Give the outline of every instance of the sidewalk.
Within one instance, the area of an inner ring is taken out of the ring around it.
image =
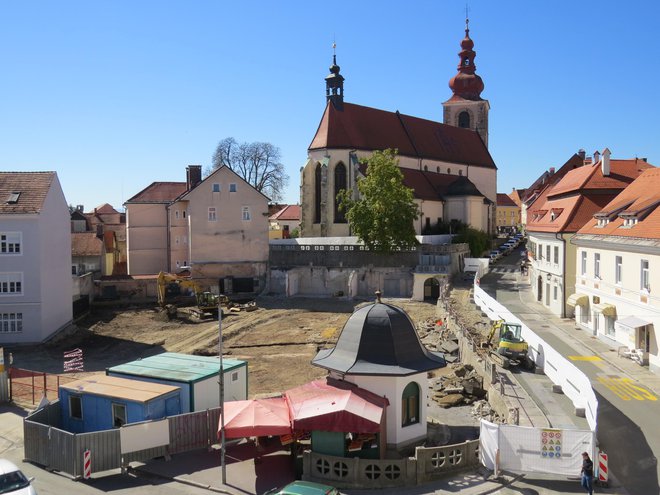
[[[530,308],[530,312],[536,313],[545,321],[549,321],[573,339],[577,341],[591,353],[609,364],[630,378],[652,391],[656,396],[660,397],[660,375],[649,371],[648,367],[639,365],[634,361],[617,355],[617,350],[622,344],[604,337],[598,337],[579,327],[575,320],[570,318],[561,318],[555,315],[546,307],[535,299],[527,276],[518,276],[518,285],[521,303]]]

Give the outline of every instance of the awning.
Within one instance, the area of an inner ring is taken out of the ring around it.
[[[292,434],[288,405],[287,405],[284,397],[276,398],[253,400],[230,401],[224,402],[225,438],[235,438]],[[220,436],[220,423],[217,430]]]
[[[577,293],[571,294],[567,300],[567,305],[574,307],[577,306],[586,306],[588,302],[588,296],[584,294]]]
[[[624,318],[616,320],[616,324],[625,326],[626,327],[634,329],[642,327],[648,325],[652,324],[652,322],[635,316],[629,316]]]
[[[599,304],[593,304],[593,309],[595,312],[599,312],[608,317],[612,317],[616,316],[616,308],[614,305],[606,303],[601,303]]]
[[[284,392],[290,409],[293,430],[317,430],[337,432],[376,433],[380,432],[380,427],[384,409],[389,403],[387,399],[347,382],[328,378],[317,380]]]

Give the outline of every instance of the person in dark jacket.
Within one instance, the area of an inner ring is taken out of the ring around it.
[[[583,463],[582,461],[581,476],[581,486],[586,490],[589,495],[593,495],[593,463],[589,456],[588,452],[583,452],[582,455]]]

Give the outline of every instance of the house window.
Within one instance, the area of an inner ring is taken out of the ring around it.
[[[179,219],[179,210],[175,210],[175,218],[178,219]]]
[[[4,232],[0,234],[0,254],[21,254],[21,232]]]
[[[554,264],[559,264],[559,248],[558,246],[554,246],[554,259],[553,257]]]
[[[72,275],[76,275],[77,273],[77,267],[76,265],[72,265]]]
[[[582,306],[580,310],[581,312],[581,323],[585,325],[588,325],[589,321],[589,317],[590,313],[588,307],[586,306]]]
[[[346,223],[345,210],[341,210],[338,198],[339,193],[347,189],[347,174],[345,165],[341,162],[336,165],[334,173],[335,187],[334,204],[334,217],[335,223]]]
[[[214,207],[209,207],[208,210],[208,221],[212,221],[213,222],[217,221],[216,208]]]
[[[641,260],[640,286],[640,289],[650,291],[649,265],[649,260]]]
[[[249,206],[243,206],[242,209],[242,220],[245,221],[250,221],[251,219],[250,210]]]
[[[462,176],[463,174],[462,168],[461,170],[460,168],[458,172],[459,176]]]
[[[410,382],[403,391],[401,405],[402,403],[402,426],[406,426],[419,423],[419,412],[420,392],[419,385],[415,382]]]
[[[237,192],[237,184],[235,183],[230,183],[229,188],[229,192]]]
[[[18,333],[22,332],[22,313],[0,313],[0,333]]]
[[[70,395],[69,398],[69,417],[72,419],[83,420],[82,404],[82,400],[81,396],[75,395]]]
[[[239,373],[237,372],[232,372],[231,377],[231,381],[234,382],[238,381],[239,377]]]
[[[183,210],[182,213],[183,218],[186,218],[186,210]]]
[[[546,261],[549,263],[551,259],[551,247],[550,245],[546,245]]]
[[[604,318],[605,320],[605,334],[606,336],[614,338],[615,336],[614,318],[605,316]]]
[[[620,256],[616,256],[615,259],[615,283],[617,284],[621,284],[622,280],[622,257]]]
[[[600,254],[595,252],[594,257],[594,277],[600,279]]]
[[[543,252],[542,248],[542,244],[538,244],[538,256],[537,256],[539,260],[542,260],[543,258],[542,254]]]
[[[447,174],[450,175],[451,175],[451,168],[448,168],[447,170]]]
[[[175,239],[175,244],[178,245],[180,241],[180,237],[178,236],[176,236]]]
[[[212,192],[220,192],[220,184],[218,183],[213,183],[212,186]]]
[[[581,254],[581,272],[580,272],[582,276],[585,276],[587,272],[587,253],[588,252],[584,251]]]
[[[4,295],[13,294],[18,295],[22,294],[22,273],[0,273],[0,295]]]
[[[113,428],[119,428],[127,423],[127,418],[126,405],[122,404],[113,403],[112,406]]]
[[[187,236],[185,235],[183,236],[182,237],[182,241],[184,245],[187,244]]]
[[[558,298],[558,285],[555,283],[553,287],[553,299],[556,301]]]

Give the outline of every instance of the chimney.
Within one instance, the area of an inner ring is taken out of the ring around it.
[[[596,164],[599,162],[600,158],[600,154],[598,150],[596,150],[593,155],[593,163]]]
[[[584,161],[586,157],[586,153],[584,149],[579,149],[577,153],[578,156]]]
[[[84,207],[83,205],[77,205],[76,208],[77,211],[81,213],[83,213]]]
[[[190,165],[186,167],[186,173],[187,191],[191,190],[199,184],[202,180],[202,169],[201,165]]]
[[[555,173],[555,167],[550,167],[549,170],[549,174],[552,175]]]
[[[609,176],[610,174],[610,157],[611,151],[607,148],[604,149],[602,156],[601,170],[603,176]]]

